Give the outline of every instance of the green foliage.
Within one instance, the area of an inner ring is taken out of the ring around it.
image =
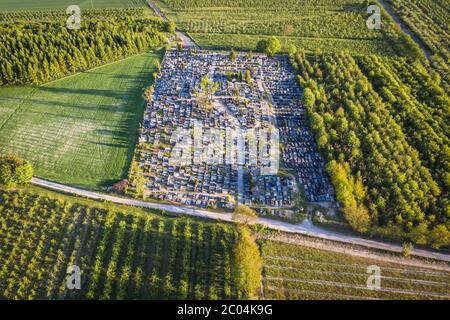
[[[158,18],[136,18],[127,16],[118,18],[106,20],[82,20],[81,30],[68,30],[64,22],[27,22],[3,25],[0,35],[0,78],[3,85],[18,85],[43,83],[81,71],[128,56],[133,55],[163,44],[167,41],[162,32],[166,29],[167,23]],[[17,37],[18,32],[21,36]]]
[[[442,248],[443,247],[449,247],[450,245],[450,232],[447,226],[443,224],[439,224],[441,225],[438,225],[432,229],[429,235],[430,239],[430,243],[431,243],[433,248],[438,249]]]
[[[448,92],[450,88],[449,69],[449,61],[450,55],[449,44],[450,44],[448,35],[450,31],[449,25],[450,13],[448,9],[450,3],[446,0],[416,0],[412,1],[402,0],[387,0],[393,9],[410,29],[415,33],[431,52],[433,55],[431,59],[431,67],[438,72],[441,76],[444,87]]]
[[[40,193],[22,192],[0,192],[0,228],[2,236],[0,240],[0,278],[0,299],[217,299],[236,299],[238,283],[234,252],[237,234],[235,228],[229,224],[199,222],[184,218],[167,218],[145,210],[121,206],[108,208],[102,204],[93,202],[89,206],[78,203],[84,200],[66,196],[50,197]],[[66,290],[66,272],[68,265],[78,265],[82,273],[81,290]],[[239,284],[248,285],[250,280],[239,278]],[[248,276],[255,276],[250,269]]]
[[[31,180],[33,176],[33,168],[31,164],[18,157],[14,155],[10,155],[6,156],[0,156],[0,184],[8,188],[15,187],[19,185],[24,185],[28,184]]]
[[[450,185],[447,178],[450,171],[450,127],[448,121],[448,117],[450,110],[450,99],[445,92],[423,67],[419,62],[412,63],[405,59],[383,59],[373,56],[358,58],[358,63],[363,71],[374,84],[374,88],[379,93],[392,116],[398,119],[397,123],[402,127],[410,144],[416,148],[422,161],[430,170],[444,193],[450,193]]]
[[[44,10],[38,7],[37,10],[31,10],[31,6],[26,9],[28,10],[20,11],[6,11],[0,10],[0,23],[18,23],[39,22],[66,21],[68,16],[65,10]],[[139,18],[152,16],[152,12],[145,7],[125,8],[120,9],[111,7],[109,8],[85,8],[81,7],[82,11],[82,20],[104,20],[121,18],[126,17]]]
[[[238,295],[239,299],[254,299],[258,297],[258,290],[261,285],[261,281],[262,261],[258,247],[250,231],[247,227],[240,226],[238,229],[238,236],[234,251],[236,270],[236,280]]]
[[[338,201],[346,208],[356,207],[357,203],[353,193],[354,189],[354,184],[351,176],[349,177],[345,166],[333,160],[328,164],[327,169],[328,173],[330,174],[331,180],[335,188],[336,196]]]
[[[176,24],[172,21],[170,19],[166,25],[166,27],[165,31],[169,33],[174,33],[176,29]]]
[[[411,254],[414,248],[414,245],[412,243],[408,242],[404,242],[402,245],[402,255],[405,257],[409,257]]]
[[[147,6],[146,0],[80,0],[71,2],[67,0],[42,0],[38,1],[32,0],[23,0],[19,2],[17,1],[2,0],[0,3],[0,12],[7,12],[19,10],[23,11],[32,10],[43,10],[48,11],[62,9],[63,13],[69,4],[80,4],[83,10],[87,10],[92,7],[103,10],[111,8],[120,8],[120,10],[127,10],[127,8],[143,7]]]
[[[362,205],[360,205],[356,207],[348,207],[344,208],[344,215],[346,219],[352,228],[356,231],[360,233],[365,233],[369,230],[370,224],[371,223],[369,214],[367,209]]]
[[[247,84],[251,84],[252,80],[252,78],[250,70],[247,69],[245,72],[245,80]]]
[[[142,171],[137,161],[132,161],[130,168],[129,177],[129,182],[125,192],[135,198],[139,198],[141,199],[144,197],[145,185],[146,180]]]
[[[233,221],[234,221],[240,224],[247,225],[251,224],[251,223],[256,221],[257,215],[257,214],[254,210],[247,206],[242,204],[238,204],[235,208],[234,212],[233,213]]]
[[[256,51],[267,54],[270,57],[274,57],[281,49],[281,43],[279,39],[275,37],[271,37],[267,40],[264,39],[259,41],[256,47]]]
[[[419,231],[424,232],[424,227],[414,229],[424,222],[430,231],[438,225],[448,223],[444,173],[448,171],[446,157],[448,142],[448,125],[445,120],[448,99],[443,90],[427,90],[428,86],[439,87],[422,67],[421,73],[409,72],[408,63],[418,70],[419,62],[392,63],[396,72],[387,72],[385,68],[391,64],[382,64],[383,59],[374,57],[361,57],[356,60],[347,52],[306,56],[304,52],[299,51],[292,60],[299,73],[298,80],[304,91],[303,101],[309,115],[311,128],[315,134],[319,149],[328,163],[327,167],[336,191],[337,198],[343,205],[350,220],[362,222],[362,227],[354,227],[364,231],[369,220],[376,226],[385,226],[393,231],[393,226],[398,226],[407,234],[415,230],[414,238],[423,243],[426,237],[428,245],[435,242],[427,234],[417,235]],[[368,218],[364,206],[369,210]],[[393,95],[386,95],[389,90]]]
[[[230,52],[230,61],[232,61],[232,62],[236,61],[237,57],[237,54],[235,50],[233,48]]]

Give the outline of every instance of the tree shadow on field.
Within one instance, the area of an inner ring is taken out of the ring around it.
[[[98,182],[98,186],[105,188],[109,187],[122,180],[123,179],[116,180],[118,179],[106,179],[102,180]]]
[[[80,89],[64,87],[39,87],[39,90],[52,93],[59,94],[70,94],[83,95],[100,96],[121,99],[125,96],[125,91],[123,90],[96,89]]]
[[[52,101],[36,99],[27,98],[25,102],[33,106],[38,105],[52,107],[60,107],[84,110],[88,111],[92,111],[96,110],[110,112],[116,112],[133,113],[137,110],[134,110],[134,105],[129,108],[124,108],[125,105],[130,103],[130,100],[126,99],[125,93],[115,105],[102,104],[88,105],[77,102],[70,103],[61,101]],[[65,114],[59,114],[56,116],[65,117],[72,117],[71,115]],[[23,100],[20,98],[11,98],[10,100],[17,101],[19,102]],[[30,107],[26,112],[31,112],[34,110]],[[78,116],[73,118],[79,118]]]
[[[92,72],[89,74],[100,75],[105,75],[111,77],[109,78],[120,79],[131,80],[135,83],[139,83],[147,79],[152,77],[152,72],[157,71],[153,69],[155,68],[144,71],[136,72],[132,75],[128,74],[112,74],[104,73]]]

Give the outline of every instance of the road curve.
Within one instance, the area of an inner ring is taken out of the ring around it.
[[[62,192],[97,200],[103,200],[119,204],[153,209],[157,209],[179,214],[223,221],[232,222],[232,215],[229,213],[219,213],[177,205],[153,203],[127,198],[123,198],[95,192],[80,189],[52,182],[37,178],[33,178],[31,182],[35,185]],[[327,240],[330,240],[372,248],[381,249],[398,253],[402,251],[402,247],[398,245],[371,240],[345,234],[341,234],[314,226],[310,221],[306,220],[302,223],[296,225],[281,221],[264,218],[258,218],[256,223],[261,224],[271,229],[291,233],[306,235]],[[450,255],[419,249],[414,249],[412,254],[417,256],[450,262]]]

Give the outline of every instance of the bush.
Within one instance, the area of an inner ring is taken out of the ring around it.
[[[354,230],[358,232],[363,233],[367,232],[370,225],[370,217],[368,211],[363,205],[356,207],[349,207],[344,209],[344,215],[346,219]]]
[[[402,255],[405,257],[409,257],[411,254],[414,247],[412,243],[408,242],[406,242],[402,244]]]
[[[31,164],[20,158],[14,155],[10,155],[6,156],[0,156],[0,184],[7,188],[11,188],[20,185],[24,185],[28,184],[31,180],[33,176],[33,169]]]
[[[429,235],[431,246],[435,249],[439,249],[443,247],[448,247],[450,244],[450,232],[446,226],[442,224],[440,224],[433,228]]]

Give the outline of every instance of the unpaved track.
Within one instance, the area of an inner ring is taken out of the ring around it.
[[[51,182],[37,178],[33,178],[32,183],[36,185],[71,194],[85,197],[97,200],[102,200],[125,205],[154,209],[202,218],[211,219],[229,222],[233,222],[231,213],[220,213],[178,205],[154,203],[127,198],[123,198],[76,188]],[[398,245],[370,240],[346,234],[341,234],[314,226],[310,221],[306,220],[303,223],[296,225],[285,222],[264,218],[258,218],[256,223],[261,224],[271,229],[289,233],[306,235],[323,239],[335,241],[395,252],[402,252],[402,247]],[[414,249],[412,254],[417,256],[450,262],[450,255],[419,249]]]
[[[384,7],[385,11],[387,12],[400,27],[402,31],[410,36],[413,40],[413,41],[417,43],[424,53],[426,58],[429,60],[431,59],[432,55],[431,53],[421,40],[409,29],[409,27],[404,24],[391,7],[385,0],[378,0],[380,4]]]
[[[200,49],[198,45],[194,42],[192,38],[191,38],[186,34],[176,29],[175,33],[180,40],[182,41],[182,45],[187,48],[189,48],[196,49],[194,48]],[[150,0],[146,0],[147,3],[152,10],[160,17],[165,21],[169,21],[166,15],[162,12],[155,2]]]

